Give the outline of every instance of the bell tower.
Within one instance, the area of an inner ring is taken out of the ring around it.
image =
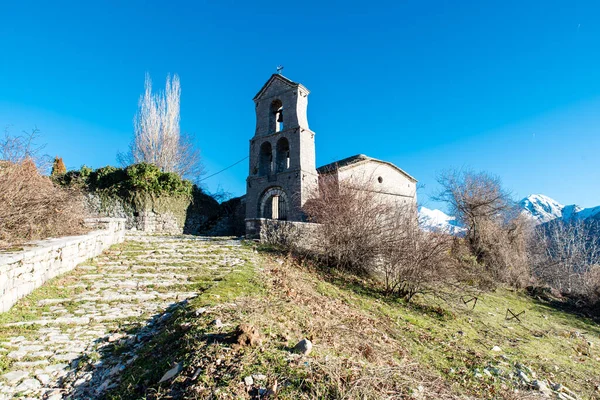
[[[296,221],[303,221],[302,207],[317,186],[314,134],[309,128],[307,117],[308,89],[303,86],[279,74],[273,74],[254,98],[256,115],[256,125],[254,136],[250,141],[249,174],[247,180],[246,205],[246,226],[247,234],[253,234],[253,225],[262,219],[270,219]]]

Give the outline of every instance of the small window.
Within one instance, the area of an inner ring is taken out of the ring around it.
[[[383,181],[383,179],[380,175],[377,179],[379,183],[382,183]]]

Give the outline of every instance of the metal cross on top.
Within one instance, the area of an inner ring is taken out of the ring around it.
[[[280,75],[282,74],[282,70],[285,68],[281,65],[278,65],[276,69],[277,69],[277,73]]]

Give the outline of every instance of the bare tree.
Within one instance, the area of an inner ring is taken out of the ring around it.
[[[394,217],[388,219],[388,229],[385,234],[380,248],[381,254],[381,261],[378,269],[381,273],[388,294],[402,297],[410,301],[415,294],[431,291],[438,291],[443,287],[448,286],[455,282],[457,275],[449,254],[453,240],[450,235],[440,232],[428,232],[420,229],[412,211],[403,206],[391,211]]]
[[[366,179],[357,179],[345,181],[341,186],[334,177],[325,177],[320,180],[318,189],[307,202],[304,209],[310,221],[320,224],[318,231],[320,247],[318,251],[328,264],[338,267],[363,272],[369,271],[378,260],[383,236],[386,231],[385,221],[390,213],[391,204],[381,200]]]
[[[166,172],[174,172],[184,177],[196,180],[203,172],[199,151],[193,144],[193,136],[180,132],[180,100],[181,88],[179,75],[167,76],[165,90],[164,92],[153,93],[151,77],[146,73],[144,92],[139,101],[139,108],[134,120],[134,138],[128,154],[119,154],[118,158],[123,165],[144,162],[156,165]]]
[[[562,221],[557,220],[538,228],[531,243],[531,261],[533,265],[534,272],[541,280],[563,293],[582,295],[590,298],[597,297],[600,293],[596,293],[600,288],[600,243],[598,238],[594,236],[594,223],[586,223],[580,220]]]
[[[44,170],[48,165],[48,161],[47,156],[42,155],[41,152],[46,145],[39,145],[38,142],[40,136],[40,132],[38,128],[34,128],[30,131],[24,131],[19,135],[11,134],[9,127],[5,127],[4,135],[0,140],[0,160],[7,161],[16,164],[20,164],[27,160],[32,160],[39,170]]]
[[[526,247],[527,237],[530,231],[526,221],[520,217],[509,194],[502,186],[499,178],[484,172],[462,171],[447,171],[439,176],[438,181],[442,188],[435,200],[447,202],[452,213],[463,223],[467,230],[466,239],[469,249],[478,262],[484,265],[493,278],[519,286],[527,283],[529,276]]]

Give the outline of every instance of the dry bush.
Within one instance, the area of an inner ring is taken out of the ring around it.
[[[442,174],[438,179],[442,189],[436,200],[447,202],[450,207],[450,211],[463,223],[467,230],[465,238],[471,253],[480,265],[484,265],[491,279],[517,286],[523,286],[529,282],[530,274],[527,255],[527,244],[531,229],[528,223],[518,214],[508,192],[503,189],[499,178],[483,172],[461,171],[450,171]]]
[[[553,221],[550,223],[537,229],[530,245],[530,253],[531,261],[535,275],[545,283],[565,294],[572,294],[578,296],[582,296],[591,302],[597,302],[600,296],[600,243],[594,235],[594,223],[587,224],[583,221]]]
[[[457,281],[457,273],[456,264],[451,262],[450,253],[452,238],[445,233],[427,232],[420,229],[416,220],[410,210],[399,208],[394,216],[389,222],[390,231],[386,236],[386,241],[381,249],[380,269],[388,293],[405,298],[409,301],[415,294],[449,285]]]
[[[40,175],[34,163],[30,158],[18,163],[3,161],[0,165],[0,248],[9,246],[29,240],[68,235],[84,232],[83,221],[85,214],[82,198],[78,192],[61,188],[57,186],[47,177]]]
[[[333,179],[320,180],[319,195],[308,201],[305,210],[310,220],[318,223],[319,227],[316,231],[317,255],[330,266],[368,274],[381,280],[384,284],[388,295],[398,296],[409,300],[415,295],[432,289],[439,284],[449,284],[455,280],[455,270],[449,256],[452,241],[450,236],[442,233],[425,232],[419,229],[416,209],[413,204],[406,204],[396,199],[380,195],[369,183],[372,179],[355,179],[340,185]]]
[[[380,248],[388,231],[386,218],[392,211],[394,205],[381,200],[376,192],[363,180],[347,181],[341,186],[334,178],[320,179],[318,190],[306,204],[304,210],[309,220],[320,225],[317,231],[319,246],[316,250],[320,257],[329,265],[357,272],[368,272],[376,266],[381,253]]]

